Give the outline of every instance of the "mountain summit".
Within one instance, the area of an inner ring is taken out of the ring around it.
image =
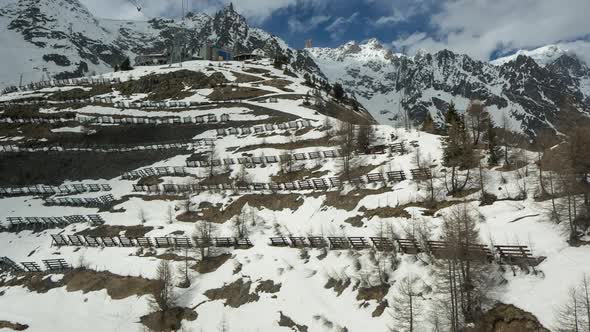
[[[322,75],[308,58],[306,53],[292,49],[281,39],[257,28],[249,27],[245,18],[236,12],[230,4],[212,16],[200,13],[189,13],[184,23],[177,20],[156,18],[148,21],[128,21],[101,19],[96,18],[77,0],[50,0],[42,1],[26,0],[11,3],[0,9],[0,27],[4,27],[0,40],[4,46],[0,53],[4,63],[0,72],[0,85],[17,84],[22,74],[24,83],[41,80],[45,71],[57,79],[83,76],[95,72],[100,73],[110,71],[114,65],[120,63],[127,56],[132,58],[146,52],[160,52],[172,46],[174,37],[179,30],[186,29],[188,49],[195,49],[208,42],[220,45],[234,50],[239,53],[258,50],[270,57],[283,55],[292,60],[293,69]]]
[[[497,125],[505,114],[511,121],[511,129],[533,135],[543,127],[565,132],[578,121],[585,119],[590,107],[590,70],[587,65],[574,56],[555,46],[549,46],[533,52],[519,54],[490,63],[445,50],[434,53],[423,52],[414,56],[395,54],[373,39],[361,44],[350,42],[336,48],[312,48],[309,53],[330,80],[339,82],[365,106],[380,123],[397,124],[406,114],[419,125],[429,112],[432,118],[442,122],[449,104],[453,102],[458,108],[464,110],[472,99],[483,100]]]
[[[178,31],[186,30],[188,49],[195,49],[207,43],[217,44],[240,53],[259,52],[273,58],[281,55],[288,58],[294,70],[339,82],[367,108],[380,123],[394,124],[407,115],[419,126],[428,112],[435,121],[441,122],[451,101],[461,110],[466,108],[471,99],[480,99],[485,103],[497,124],[505,116],[511,119],[511,129],[533,135],[541,128],[550,128],[563,133],[578,121],[585,121],[590,104],[590,71],[587,65],[567,51],[553,44],[533,51],[524,51],[489,63],[446,50],[433,53],[422,52],[412,57],[395,53],[373,38],[360,43],[352,41],[335,48],[292,49],[281,39],[261,29],[249,26],[245,19],[230,4],[211,16],[201,13],[189,13],[184,22],[158,18],[147,21],[128,21],[97,19],[78,0],[13,1],[0,9],[0,27],[4,28],[0,38],[3,47],[0,52],[3,65],[0,69],[0,86],[17,84],[22,77],[23,83],[38,81],[49,75],[54,78],[69,78],[110,71],[127,56],[131,58],[143,53],[161,52],[170,48]]]

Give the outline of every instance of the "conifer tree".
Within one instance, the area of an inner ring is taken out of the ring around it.
[[[335,83],[333,87],[334,97],[339,100],[340,100],[343,98],[344,98],[345,93],[343,88],[341,84],[339,83]]]
[[[129,57],[126,57],[124,61],[121,64],[119,68],[122,71],[128,71],[133,69],[130,64],[130,60]]]
[[[422,131],[428,132],[429,133],[433,133],[436,131],[436,127],[434,123],[434,121],[430,113],[431,112],[428,112],[422,126]]]
[[[454,102],[451,102],[448,107],[447,112],[445,118],[445,123],[447,126],[447,130],[449,126],[449,125],[453,123],[463,123],[463,122],[457,110],[456,109]]]
[[[476,166],[476,158],[471,138],[466,128],[462,118],[454,108],[454,104],[450,104],[447,114],[447,136],[443,138],[443,144],[444,148],[443,155],[443,165],[451,169],[445,176],[445,184],[449,194],[454,194],[464,189],[468,182],[470,177],[470,169]],[[460,171],[465,171],[462,180]]]
[[[498,165],[501,155],[501,150],[499,146],[498,147],[497,137],[496,133],[492,124],[488,128],[487,134],[488,146],[488,151],[489,155],[488,160],[488,165],[493,166]]]

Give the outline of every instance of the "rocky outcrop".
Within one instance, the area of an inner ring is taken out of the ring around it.
[[[146,22],[105,20],[95,18],[79,0],[22,0],[0,8],[0,26],[13,34],[17,44],[13,47],[23,50],[22,58],[9,58],[14,64],[6,63],[7,68],[15,68],[11,83],[15,84],[18,77],[26,69],[27,73],[31,71],[31,65],[38,68],[39,73],[24,77],[25,81],[40,79],[43,66],[54,77],[59,79],[82,76],[88,73],[109,71],[114,66],[121,63],[127,55],[132,58],[140,54],[149,53],[161,53],[170,49],[180,35],[189,53],[195,52],[203,45],[209,43],[232,49],[236,53],[260,52],[272,58],[281,55],[287,58],[296,71],[309,73],[323,78],[323,75],[308,53],[291,49],[283,40],[260,29],[249,26],[244,18],[229,5],[212,16],[202,13],[189,13],[183,23],[178,20],[154,18]]]
[[[380,46],[374,39],[364,44],[348,43],[336,49],[310,49],[310,53],[331,81],[341,81],[348,92],[357,96],[359,101],[365,105],[380,123],[393,123],[399,121],[406,110],[415,124],[420,124],[428,113],[441,124],[449,103],[454,102],[460,110],[465,108],[471,99],[482,100],[498,123],[504,113],[512,118],[512,129],[532,136],[541,128],[554,128],[563,133],[581,121],[585,121],[590,107],[590,70],[587,65],[567,52],[555,52],[540,64],[529,56],[519,55],[509,61],[493,63],[476,60],[467,56],[444,50],[432,54],[422,52],[412,57],[401,54],[394,54]]]
[[[225,300],[225,305],[230,307],[237,308],[247,303],[259,301],[259,295],[256,293],[250,293],[252,282],[247,280],[245,283],[243,279],[239,279],[232,283],[216,289],[211,289],[204,292],[204,295],[208,297],[211,300]]]
[[[542,326],[542,325],[534,315],[510,304],[497,304],[496,306],[487,312],[481,317],[480,321],[476,323],[474,327],[466,328],[463,332],[549,332],[549,330]]]

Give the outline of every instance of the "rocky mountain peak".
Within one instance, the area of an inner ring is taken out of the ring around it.
[[[233,3],[229,3],[231,4],[227,5],[220,10],[214,15],[216,18],[220,17],[227,21],[237,21],[241,23],[245,23],[246,19],[236,11],[235,10],[233,6]]]
[[[548,69],[555,72],[561,72],[565,74],[565,72],[572,76],[576,76],[580,77],[585,76],[590,77],[590,70],[586,64],[582,61],[574,54],[569,53],[565,53],[562,55],[553,62],[547,66]]]
[[[14,85],[19,81],[20,74],[24,72],[23,81],[27,83],[38,80],[42,77],[41,69],[31,72],[31,68],[46,68],[52,77],[59,79],[84,76],[89,73],[110,71],[115,64],[121,63],[127,55],[133,60],[137,55],[147,53],[159,53],[170,48],[180,29],[186,29],[188,49],[192,52],[207,43],[223,46],[238,53],[257,52],[270,57],[282,54],[288,58],[296,71],[313,73],[317,76],[324,77],[307,52],[292,50],[283,40],[260,29],[249,26],[245,18],[237,12],[231,4],[225,7],[212,16],[202,13],[187,13],[188,22],[181,23],[172,19],[153,18],[148,21],[133,21],[98,19],[93,16],[79,0],[4,0],[5,7],[0,8],[0,30],[5,31],[12,44],[7,49],[22,49],[23,57],[8,56],[4,68],[0,68],[0,86]]]
[[[362,50],[360,46],[358,45],[356,41],[349,41],[349,42],[343,45],[338,48],[341,52],[343,55],[360,53]]]
[[[371,38],[364,42],[363,44],[370,48],[375,49],[383,49],[384,47],[379,41],[379,40],[375,38]]]
[[[232,4],[230,4],[214,15],[213,22],[213,30],[219,37],[218,43],[223,46],[228,47],[233,46],[236,42],[247,38],[249,27],[245,18],[235,11]]]
[[[560,120],[560,114],[566,94],[575,96],[568,111],[570,118],[584,118],[585,110],[590,108],[590,99],[587,95],[590,84],[590,70],[574,56],[566,53],[560,54],[561,48],[549,47],[534,54],[546,61],[550,57],[559,56],[546,65],[539,64],[535,58],[526,54],[519,54],[500,65],[479,60],[447,50],[442,50],[435,53],[419,52],[413,57],[400,55],[387,59],[387,48],[375,47],[375,40],[354,47],[357,53],[342,55],[342,47],[337,49],[315,49],[313,54],[320,67],[325,70],[329,80],[344,82],[345,89],[354,93],[380,123],[394,123],[400,119],[402,110],[407,111],[418,126],[428,113],[434,118],[442,121],[449,103],[453,101],[459,110],[464,110],[472,99],[482,100],[496,118],[507,112],[514,120],[513,129],[533,136],[536,131],[542,128],[556,128],[561,132],[567,131],[567,124]],[[353,48],[351,43],[347,48]]]
[[[538,65],[543,66],[547,65],[555,61],[556,59],[565,54],[569,52],[557,45],[548,45],[531,50],[517,50],[514,54],[496,59],[490,62],[493,64],[498,66],[516,60],[518,56],[526,56],[532,58]]]

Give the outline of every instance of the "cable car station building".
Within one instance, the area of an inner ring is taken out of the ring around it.
[[[199,51],[199,57],[204,60],[217,61],[229,61],[233,60],[234,56],[233,51],[223,48],[217,45],[203,45]]]

